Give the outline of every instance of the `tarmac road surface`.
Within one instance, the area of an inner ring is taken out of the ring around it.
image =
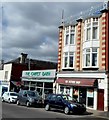
[[[87,112],[83,115],[72,115],[74,114],[66,115],[62,112],[64,111],[55,110],[47,111],[46,112],[44,108],[29,107],[23,106],[19,106],[15,104],[11,104],[3,102],[2,105],[2,120],[74,120],[72,119],[77,120],[108,120],[105,118],[93,116],[93,114],[89,112]]]

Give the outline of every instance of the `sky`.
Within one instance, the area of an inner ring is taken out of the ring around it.
[[[95,6],[99,4],[100,3],[91,2],[87,1],[89,2],[2,2],[3,8],[4,9],[0,9],[1,14],[0,21],[2,21],[2,24],[0,25],[2,29],[0,32],[1,34],[2,32],[2,36],[0,36],[1,42],[0,52],[2,52],[1,56],[2,56],[1,60],[2,58],[5,62],[19,57],[21,53],[25,53],[28,54],[28,58],[33,59],[43,60],[57,62],[58,56],[58,38],[59,34],[58,32],[58,28],[61,23],[62,10],[64,10],[64,19],[65,19],[72,16],[73,17],[74,15],[91,8],[91,6]]]

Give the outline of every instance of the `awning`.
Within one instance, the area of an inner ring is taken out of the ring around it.
[[[10,81],[16,86],[20,86],[24,84],[22,81]]]
[[[76,86],[82,86],[86,87],[84,86],[89,87],[87,86],[92,87],[97,87],[98,86],[98,82],[97,79],[92,79],[86,78],[88,79],[84,78],[59,78],[56,80],[56,84],[57,83],[65,85]]]

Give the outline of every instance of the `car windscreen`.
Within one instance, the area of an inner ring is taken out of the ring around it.
[[[16,93],[10,93],[10,96],[18,96],[18,94]]]
[[[67,95],[63,95],[62,98],[69,101],[75,101],[74,98],[70,97],[72,96]]]
[[[29,91],[27,92],[28,96],[37,97],[37,94],[35,92]]]

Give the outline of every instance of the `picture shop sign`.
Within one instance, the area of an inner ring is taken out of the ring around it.
[[[37,70],[39,71],[31,70],[33,71],[23,71],[22,73],[22,77],[29,78],[55,78],[55,76],[56,70],[39,70],[41,71]]]

